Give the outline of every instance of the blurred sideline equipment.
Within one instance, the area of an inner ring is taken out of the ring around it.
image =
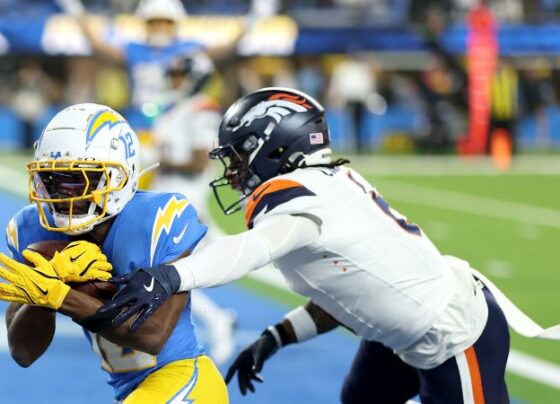
[[[11,304],[7,310],[8,341],[12,355],[21,366],[29,366],[48,349],[54,335],[56,312],[44,308],[56,309],[84,327],[84,333],[96,352],[114,390],[115,399],[126,404],[166,402],[170,400],[209,402],[220,404],[228,402],[227,389],[219,372],[200,344],[191,317],[189,294],[184,294],[168,301],[137,333],[131,334],[126,326],[100,331],[108,325],[107,320],[92,318],[103,302],[69,287],[61,279],[60,271],[46,272],[48,262],[41,262],[35,269],[22,264],[25,258],[40,258],[24,251],[26,246],[47,240],[66,242],[76,239],[51,260],[55,269],[58,255],[65,259],[59,268],[78,268],[77,273],[85,276],[91,269],[89,256],[106,265],[109,260],[116,276],[122,275],[140,266],[170,262],[191,252],[206,232],[206,227],[199,223],[195,210],[182,194],[137,191],[139,173],[139,144],[135,133],[121,115],[106,106],[95,104],[77,104],[69,107],[58,113],[47,126],[37,144],[33,162],[29,163],[31,205],[26,206],[12,218],[7,230],[8,245],[13,259],[0,255],[1,262],[13,270],[9,273],[2,269],[0,275],[10,283],[0,285],[0,298],[26,304]],[[11,286],[21,293],[16,300],[1,292]],[[19,296],[41,296],[40,300],[26,301]],[[152,283],[151,290],[162,292],[159,286]]]
[[[207,157],[219,128],[220,116],[218,104],[203,92],[214,71],[213,63],[202,51],[173,59],[166,67],[166,74],[169,87],[166,98],[167,104],[162,114],[155,120],[153,130],[155,153],[159,166],[151,188],[163,192],[177,192],[188,196],[189,201],[197,208],[199,220],[208,226],[209,230],[203,244],[215,238],[217,233],[221,233],[212,220],[207,208],[210,189],[208,185],[214,176]],[[200,290],[193,294],[192,310],[195,317],[202,320],[208,332],[210,345],[210,356],[219,364],[225,363],[233,353],[235,346],[233,331],[235,317],[230,310],[221,308]]]
[[[265,361],[284,345],[307,340],[342,325],[363,339],[342,389],[341,402],[360,403],[374,397],[380,402],[404,402],[418,394],[423,402],[503,403],[509,401],[504,375],[509,349],[508,322],[525,335],[556,339],[560,337],[559,326],[544,330],[525,316],[487,279],[459,258],[442,255],[421,229],[389,206],[380,193],[359,174],[345,165],[347,160],[332,161],[328,128],[322,106],[306,94],[286,88],[266,88],[242,97],[228,109],[220,125],[219,145],[210,155],[221,160],[225,168],[223,177],[214,186],[229,185],[240,194],[239,201],[227,207],[219,203],[227,214],[245,205],[248,231],[216,240],[187,257],[168,265],[150,269],[154,282],[177,292],[229,283],[273,261],[294,291],[309,298],[310,302],[288,313],[282,322],[265,329],[260,338],[243,351],[232,365],[226,377],[227,382],[237,373],[241,392],[254,391],[253,381],[262,381],[259,373]],[[151,293],[136,285],[143,271],[126,275],[127,284],[117,298],[100,309],[100,313],[120,312],[112,324],[119,324],[134,313],[151,309],[160,303],[149,299]],[[143,306],[127,310],[129,303],[139,300],[146,302]],[[166,277],[173,269],[178,276]],[[140,313],[138,322],[148,317]]]

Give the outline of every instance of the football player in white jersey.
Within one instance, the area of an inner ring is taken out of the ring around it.
[[[212,222],[207,209],[210,189],[208,184],[212,178],[212,169],[209,163],[208,156],[220,124],[221,117],[219,104],[204,92],[214,72],[214,67],[210,58],[202,52],[196,52],[173,59],[166,68],[166,74],[169,84],[169,90],[166,96],[168,104],[163,113],[155,120],[153,129],[155,148],[159,166],[151,188],[158,191],[177,192],[187,195],[191,205],[196,206],[199,219],[208,226],[209,230],[206,236],[205,243],[223,234]],[[197,290],[192,306],[193,315],[205,324],[210,344],[210,355],[218,365],[224,363],[232,356],[235,347],[234,334],[235,315],[232,310],[222,308],[201,291]]]
[[[284,345],[304,341],[342,325],[363,339],[342,389],[341,400],[345,403],[403,403],[418,393],[423,403],[507,403],[509,399],[504,375],[509,349],[509,332],[505,316],[492,295],[473,275],[468,264],[460,259],[443,256],[421,229],[389,207],[378,191],[342,160],[332,161],[328,128],[322,106],[306,94],[290,89],[266,88],[244,96],[231,106],[223,118],[219,132],[219,147],[211,152],[211,157],[219,159],[225,164],[224,177],[211,183],[217,196],[219,187],[227,184],[239,192],[241,198],[233,206],[221,206],[227,214],[245,206],[248,231],[216,240],[191,255],[172,264],[149,269],[152,279],[163,286],[156,294],[139,281],[147,279],[144,269],[117,280],[128,285],[100,312],[115,315],[113,324],[118,324],[140,311],[135,322],[142,322],[152,310],[168,297],[161,290],[183,291],[226,284],[272,261],[276,265],[294,291],[309,298],[309,303],[288,313],[282,322],[265,329],[260,338],[242,352],[228,371],[227,381],[237,372],[241,392],[253,391],[264,362]]]

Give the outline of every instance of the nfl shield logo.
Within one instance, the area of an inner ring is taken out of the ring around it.
[[[316,133],[310,133],[310,144],[315,145],[323,144],[324,142],[323,138],[323,134],[320,132]]]

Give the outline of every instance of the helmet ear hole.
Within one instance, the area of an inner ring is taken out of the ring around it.
[[[280,146],[270,153],[269,152],[268,158],[271,159],[280,159],[288,149],[288,147],[286,146]]]

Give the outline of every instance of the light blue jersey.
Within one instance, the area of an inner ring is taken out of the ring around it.
[[[154,97],[159,95],[166,88],[165,73],[165,69],[171,60],[179,56],[188,54],[192,52],[202,49],[202,44],[195,41],[179,41],[177,40],[167,46],[161,47],[157,47],[142,43],[132,42],[127,44],[124,49],[126,63],[132,90],[132,106],[138,107],[155,101]]]
[[[146,268],[152,267],[175,260],[186,251],[192,251],[208,229],[198,221],[196,211],[181,194],[150,192],[139,191],[115,219],[101,247],[108,260],[113,264],[113,275],[123,275],[141,267]],[[102,367],[109,375],[109,383],[114,387],[116,400],[123,399],[149,374],[171,362],[200,355],[205,352],[196,335],[196,331],[192,321],[189,301],[176,326],[159,355],[155,356],[119,346],[98,335],[84,331],[95,352],[100,356]],[[36,205],[28,205],[15,215],[10,222],[7,231],[8,245],[14,258],[23,263],[22,251],[29,245],[35,242],[47,240],[67,240],[69,236],[62,233],[50,232],[41,227]],[[52,217],[48,220],[52,225]]]

